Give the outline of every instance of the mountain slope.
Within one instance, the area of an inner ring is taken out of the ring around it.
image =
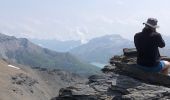
[[[68,53],[60,53],[49,50],[36,45],[24,38],[17,38],[12,36],[8,36],[3,34],[0,34],[0,57],[3,58],[8,59],[20,64],[28,65],[32,67],[44,67],[49,68],[62,69],[80,74],[84,75],[88,75],[94,73],[96,73],[99,69],[96,67],[89,64],[87,64],[79,60],[70,54]]]
[[[32,69],[28,66],[26,66],[18,64],[13,63],[9,61],[0,59],[0,85],[1,83],[0,90],[0,100],[50,100],[50,98],[51,98],[58,95],[59,89],[62,88],[72,85],[73,85],[78,82],[80,83],[83,82],[83,84],[86,80],[78,75],[68,72],[60,70],[55,70],[43,68],[40,68]]]
[[[51,96],[49,95],[47,85],[40,81],[37,77],[32,74],[34,73],[29,73],[23,70],[23,68],[21,66],[15,65],[15,68],[12,64],[11,66],[6,62],[2,60],[0,60],[0,85],[1,83],[0,90],[0,100],[34,100],[48,100]]]
[[[79,58],[89,62],[96,62],[105,63],[114,55],[122,54],[122,48],[131,47],[133,46],[133,43],[130,41],[121,37],[120,35],[107,35],[105,36],[100,37],[96,38],[95,38],[91,40],[86,44],[82,45],[71,50],[70,52],[77,57],[79,57]]]

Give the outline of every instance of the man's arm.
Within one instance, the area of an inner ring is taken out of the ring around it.
[[[162,37],[160,33],[158,33],[156,41],[157,41],[158,47],[162,48],[165,47],[165,42]]]

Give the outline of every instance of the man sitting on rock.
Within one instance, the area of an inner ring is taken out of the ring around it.
[[[137,64],[141,66],[140,67],[146,71],[153,72],[161,72],[166,75],[168,75],[168,70],[170,67],[170,62],[162,60],[160,60],[160,55],[158,47],[162,48],[165,47],[165,43],[160,33],[156,32],[156,28],[160,27],[158,26],[157,25],[157,19],[153,18],[148,18],[147,22],[142,24],[146,25],[145,26],[142,31],[143,32],[136,33],[134,37],[134,41],[137,51]]]

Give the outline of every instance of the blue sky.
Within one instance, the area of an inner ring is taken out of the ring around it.
[[[146,21],[148,17],[153,17],[158,19],[158,23],[161,27],[157,30],[164,35],[170,35],[170,31],[169,27],[170,21],[170,8],[169,3],[170,5],[170,0],[0,0],[0,32],[3,33],[19,37],[34,38],[43,39],[72,40],[77,40],[81,39],[83,41],[96,37],[108,34],[119,34],[124,37],[132,40],[135,33],[140,31],[143,27],[142,23]]]

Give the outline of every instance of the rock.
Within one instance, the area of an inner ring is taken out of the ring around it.
[[[11,80],[13,84],[22,85],[33,86],[34,84],[38,84],[38,81],[34,79],[33,79],[30,77],[22,73],[18,74],[14,76],[11,77],[12,80]]]
[[[92,87],[91,89],[89,85],[85,85],[77,84],[76,87],[72,86],[73,87],[68,87],[64,89],[62,89],[64,88],[60,89],[59,93],[59,97],[51,99],[52,100],[99,100],[97,99],[98,97],[94,94],[96,93],[94,89]]]
[[[117,78],[117,83],[116,85],[112,85],[111,87],[112,91],[116,91],[120,93],[121,94],[123,95],[117,97],[122,98],[126,99],[124,98],[131,100],[144,100],[157,99],[155,100],[162,99],[160,100],[165,99],[167,100],[167,97],[168,95],[169,97],[170,89],[166,87],[153,85],[147,84],[126,76],[120,75],[118,79]],[[163,94],[166,94],[167,92],[167,96],[165,95]]]
[[[136,57],[137,56],[137,52],[136,48],[124,48],[123,51],[124,55],[130,57]]]
[[[137,57],[130,57],[122,55],[120,56],[117,55],[113,57],[110,59],[110,64],[113,66],[115,66],[115,63],[119,62],[122,63],[135,64],[136,64]]]
[[[93,75],[88,78],[89,79],[89,83],[98,82],[96,81],[101,81],[105,80],[105,76],[103,75]]]
[[[110,64],[113,65],[116,63],[114,62],[121,62],[123,60],[124,56],[115,55],[115,56],[110,59]]]
[[[23,87],[27,88],[27,89],[32,95],[34,93],[33,88],[34,85],[40,83],[38,81],[30,77],[25,74],[21,73],[17,74],[16,75],[11,77],[11,80],[13,84],[19,85]],[[16,92],[20,90],[12,89],[14,90],[12,91],[18,93]],[[21,92],[20,94],[22,95]]]
[[[62,88],[60,91],[60,95],[59,96],[52,99],[50,100],[170,100],[170,77],[168,76],[163,75],[159,73],[152,73],[146,72],[138,68],[137,69],[136,60],[136,55],[135,57],[136,51],[133,49],[124,49],[124,55],[116,56],[112,57],[110,60],[110,64],[105,66],[101,71],[105,74],[101,75],[93,75],[88,78],[90,80],[86,83],[82,84],[76,84],[72,86],[66,88]]]
[[[132,64],[126,64],[120,63],[116,63],[116,67],[117,66],[115,70],[115,74],[116,73],[123,75],[129,76],[134,78],[137,79],[138,79],[146,83],[149,83],[157,85],[162,85],[168,87],[170,87],[170,76],[166,76],[160,73],[148,72],[142,70],[138,68],[138,65]]]
[[[162,59],[160,60],[163,60],[170,61],[170,58],[165,56],[164,56],[160,58]]]
[[[100,70],[104,73],[111,72],[113,72],[114,71],[116,67],[112,65],[106,65],[106,67],[105,65],[103,69]]]
[[[167,100],[170,96],[170,89],[166,87],[154,85],[147,84],[140,81],[127,76],[121,75],[116,75],[118,76],[113,75],[112,77],[108,76],[105,77],[105,80],[96,81],[92,83],[84,84],[78,84],[71,87],[65,88],[60,91],[60,95],[58,97],[51,99],[54,100],[148,100],[152,99],[161,100]],[[108,82],[107,81],[113,82],[111,84]]]

